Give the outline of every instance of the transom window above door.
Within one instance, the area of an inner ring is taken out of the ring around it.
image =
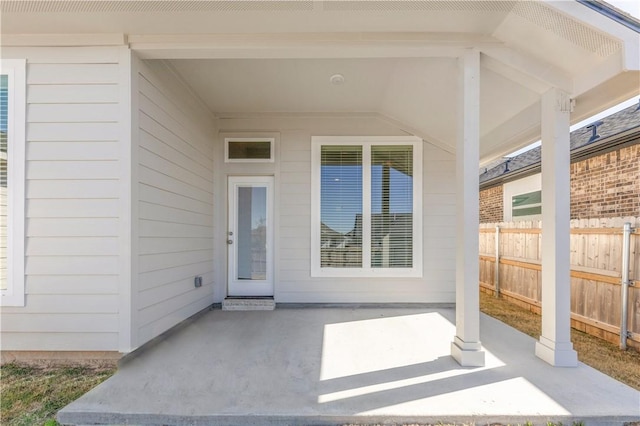
[[[225,138],[225,162],[246,162],[256,163],[265,162],[274,162],[274,148],[275,138]]]
[[[314,137],[312,141],[312,276],[421,276],[422,266],[422,216],[421,212],[422,164],[422,140],[414,137]]]

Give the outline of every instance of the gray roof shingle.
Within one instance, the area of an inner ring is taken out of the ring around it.
[[[640,132],[640,103],[626,108],[618,112],[596,121],[603,123],[597,127],[598,138],[591,140],[593,132],[592,128],[588,125],[570,133],[570,145],[572,151],[609,138],[609,143],[602,145],[603,149],[612,143],[616,143],[616,138],[611,137],[637,127]],[[509,174],[527,167],[535,165],[541,162],[541,147],[537,147],[513,157],[504,160],[499,164],[492,167],[480,174],[480,184],[483,184],[499,177],[508,177]]]

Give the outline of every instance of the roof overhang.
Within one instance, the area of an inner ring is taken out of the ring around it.
[[[317,113],[366,114],[382,119],[453,152],[455,144],[455,63],[465,49],[477,49],[482,53],[481,120],[481,157],[488,160],[536,140],[540,133],[540,95],[553,87],[562,89],[577,101],[570,121],[577,122],[640,92],[640,33],[576,1],[398,1],[178,1],[170,0],[126,1],[22,1],[2,0],[2,34],[3,56],[10,56],[27,46],[128,46],[144,59],[163,61],[199,94],[215,116],[258,114]],[[340,92],[329,87],[317,71],[328,72],[352,71]],[[256,102],[254,84],[273,89],[263,93],[266,98],[277,96],[283,101],[270,104]],[[272,71],[259,76],[251,71],[257,67]],[[233,94],[236,102],[225,102]]]

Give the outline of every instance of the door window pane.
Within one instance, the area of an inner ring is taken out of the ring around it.
[[[321,238],[321,267],[344,268],[362,267],[362,192],[363,188],[362,175],[362,146],[322,146],[321,151],[321,192],[320,196],[321,216],[320,230]]]
[[[267,280],[267,187],[238,187],[238,206],[237,210],[238,220],[238,234],[236,239],[237,249],[237,280]]]
[[[374,145],[371,149],[371,268],[412,268],[413,238],[413,153],[412,146],[390,146]]]

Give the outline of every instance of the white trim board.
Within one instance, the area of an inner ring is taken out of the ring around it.
[[[423,272],[422,257],[422,243],[423,239],[422,224],[422,139],[417,137],[397,136],[312,136],[311,167],[312,174],[311,189],[311,277],[422,277]],[[320,230],[320,182],[321,178],[320,153],[322,145],[361,145],[365,148],[363,152],[363,228],[369,222],[371,198],[371,176],[370,169],[364,165],[370,164],[370,147],[376,145],[390,145],[397,144],[411,145],[413,149],[413,165],[414,169],[413,190],[413,249],[412,256],[413,266],[409,268],[374,268],[370,267],[371,247],[370,237],[363,232],[362,245],[363,268],[322,268],[320,264],[320,243],[321,239]]]
[[[26,166],[25,162],[26,142],[25,136],[26,124],[26,59],[2,59],[0,74],[8,74],[8,90],[9,94],[8,117],[8,148],[7,197],[7,288],[2,291],[1,306],[25,306],[25,172]]]

